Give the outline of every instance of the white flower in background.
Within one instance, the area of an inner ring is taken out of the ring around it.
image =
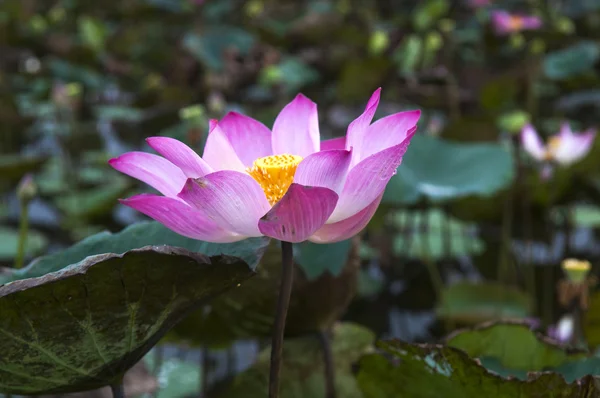
[[[545,145],[542,140],[532,125],[528,124],[522,130],[521,135],[522,145],[526,152],[538,161],[553,162],[566,166],[575,163],[587,155],[591,148],[596,134],[595,129],[590,129],[582,133],[574,133],[571,129],[568,123],[563,123],[558,134],[553,135],[548,139]]]

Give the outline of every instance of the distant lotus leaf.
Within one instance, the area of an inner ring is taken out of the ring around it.
[[[365,398],[409,397],[414,398],[460,398],[475,397],[498,398],[543,398],[547,397],[564,398],[583,398],[600,396],[600,383],[592,376],[586,376],[569,384],[559,373],[531,373],[527,381],[504,378],[488,371],[464,352],[456,348],[439,345],[423,344],[411,344],[396,340],[377,343],[377,346],[393,357],[391,360],[380,354],[371,354],[361,359],[358,382]]]
[[[19,233],[17,230],[5,227],[0,227],[0,260],[8,261],[13,260],[16,256],[18,248],[19,237]],[[26,256],[31,256],[40,254],[47,246],[48,242],[45,236],[38,232],[31,230],[28,233],[26,247]]]
[[[226,346],[236,339],[246,338],[269,337],[272,331],[281,272],[281,251],[278,242],[273,241],[264,256],[257,270],[257,275],[238,288],[232,290],[212,301],[207,308],[196,311],[176,326],[167,338],[184,341],[191,344],[218,347]],[[286,336],[291,337],[313,333],[330,327],[346,310],[357,289],[357,276],[359,265],[359,259],[357,255],[358,244],[356,240],[351,246],[348,241],[346,254],[334,248],[331,252],[338,258],[332,259],[330,254],[321,255],[315,250],[295,250],[295,260],[297,264],[301,261],[305,265],[296,267],[293,288],[286,325]],[[333,263],[337,269],[341,262],[341,270],[335,274],[321,272],[320,277],[309,278],[306,270],[325,269],[322,265],[311,265],[312,261]],[[322,252],[327,252],[327,247],[340,245],[319,245]]]
[[[55,201],[56,205],[59,209],[70,217],[80,220],[84,218],[92,218],[110,213],[118,199],[124,195],[130,187],[129,181],[119,178],[115,178],[110,184],[106,184],[95,187],[88,190],[80,191],[64,195],[58,196]]]
[[[35,171],[41,168],[41,167],[48,158],[44,156],[33,156],[11,155],[0,155],[0,181],[4,180],[11,182],[16,182],[27,173]]]
[[[600,47],[597,43],[590,41],[582,41],[574,45],[548,54],[547,54],[544,60],[543,65],[545,75],[551,79],[558,80],[567,79],[578,75],[587,71],[592,71],[595,63],[600,57]]]
[[[224,65],[223,57],[226,50],[233,49],[237,50],[242,55],[247,55],[255,42],[255,38],[252,34],[245,30],[234,26],[218,25],[219,26],[206,27],[202,33],[198,34],[191,32],[187,34],[183,40],[184,47],[200,62],[208,68],[215,71],[219,71],[223,69]]]
[[[532,300],[527,294],[515,288],[492,282],[477,283],[471,282],[460,282],[445,287],[441,294],[440,303],[437,309],[438,316],[463,324],[477,324],[481,322],[505,318],[516,319],[525,318],[530,315],[532,308]]]
[[[109,253],[92,256],[79,263],[41,277],[16,281],[0,287],[0,392],[31,395],[80,391],[97,388],[117,382],[129,368],[139,361],[165,333],[187,314],[211,298],[236,285],[252,275],[253,271],[243,259],[224,254],[209,256],[169,246],[150,247],[129,251],[121,255]]]
[[[471,195],[484,196],[490,196],[509,185],[513,177],[512,159],[510,153],[500,145],[487,143],[464,143],[452,142],[424,135],[417,135],[413,139],[408,150],[405,155],[396,175],[389,182],[382,203],[399,204],[414,203],[419,198],[423,197],[433,201],[446,201]]]
[[[464,351],[472,357],[481,358],[492,358],[497,359],[500,365],[508,369],[527,371],[540,371],[560,366],[568,360],[578,359],[583,356],[578,352],[572,352],[538,333],[532,331],[528,324],[521,322],[497,322],[484,324],[472,329],[461,330],[453,334],[446,339],[446,344]]]
[[[282,368],[280,394],[281,398],[325,398],[323,352],[316,336],[308,336],[300,338],[285,340],[283,352],[283,364]],[[371,348],[374,338],[374,333],[362,326],[348,323],[337,324],[333,329],[332,348],[334,364],[336,375],[336,388],[339,397],[348,398],[363,398],[352,372],[352,365]],[[257,362],[249,369],[236,376],[231,385],[220,397],[227,398],[263,398],[267,395],[269,368],[270,348],[260,353]]]

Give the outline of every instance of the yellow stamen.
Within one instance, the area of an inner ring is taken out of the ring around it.
[[[549,161],[553,159],[555,155],[561,144],[561,138],[558,136],[553,136],[548,139],[546,147],[545,160]]]
[[[247,172],[258,182],[264,191],[268,201],[272,206],[284,196],[292,182],[298,165],[304,158],[296,155],[282,154],[284,155],[274,155],[261,158],[255,160],[252,167],[247,168]]]
[[[576,283],[582,283],[587,276],[591,268],[591,265],[589,261],[585,261],[574,259],[565,259],[562,263],[562,268],[565,273],[570,281]]]

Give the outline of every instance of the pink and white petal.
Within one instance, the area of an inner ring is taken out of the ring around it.
[[[248,174],[235,171],[224,170],[212,173],[201,178],[188,180],[178,196],[187,203],[199,209],[209,218],[222,228],[246,236],[261,236],[258,226],[258,222],[271,208],[260,185]]]
[[[283,108],[275,120],[272,133],[272,144],[273,154],[290,154],[305,157],[320,150],[320,137],[318,119],[317,105],[302,94],[298,94],[295,99]]]
[[[181,189],[185,183],[186,177],[182,170],[166,159],[160,156],[144,152],[128,152],[116,158],[110,159],[109,163],[112,167],[121,172],[139,180],[149,185],[166,196],[175,197]]]
[[[378,106],[380,99],[381,88],[378,88],[371,96],[366,106],[365,111],[348,126],[347,132],[346,149],[353,149],[353,155],[357,160],[353,163],[358,163],[358,159],[360,159],[361,151],[367,132]]]
[[[523,27],[524,29],[535,30],[539,29],[543,24],[542,19],[536,16],[524,16],[526,17],[522,17]]]
[[[255,159],[272,155],[271,138],[271,132],[265,125],[250,117],[234,112],[229,112],[218,124],[225,134],[242,163],[247,167],[251,167]]]
[[[219,124],[214,124],[207,137],[203,155],[203,159],[216,171],[223,170],[233,170],[241,172],[245,172],[245,166],[241,161],[231,143],[222,128],[221,129]]]
[[[341,195],[335,210],[327,223],[335,223],[351,217],[359,212],[371,203],[379,196],[383,193],[387,184],[391,178],[396,172],[397,167],[401,164],[402,158],[408,147],[411,139],[414,134],[414,132],[402,142],[390,148],[385,149],[363,160],[353,168],[349,172]]]
[[[359,149],[360,153],[360,157],[353,159],[353,165],[366,158],[385,149],[399,144],[405,140],[410,135],[414,133],[416,126],[421,114],[421,110],[416,110],[397,113],[378,120],[369,127],[367,133],[366,138]]]
[[[210,242],[221,243],[238,241],[248,237],[242,236],[223,229],[201,212],[176,198],[147,194],[141,194],[129,198],[120,200],[121,203],[134,209],[142,213],[159,222],[178,234],[194,239],[202,240]]]
[[[546,152],[546,148],[543,143],[540,137],[534,128],[531,124],[526,124],[522,130],[521,135],[521,141],[523,149],[531,156],[535,159],[540,160],[544,160]]]
[[[180,141],[169,137],[150,137],[145,140],[149,146],[176,166],[180,168],[187,177],[192,178],[200,177],[212,172],[211,168],[196,152]]]
[[[310,155],[301,161],[297,168],[294,178],[294,182],[301,185],[323,187],[328,188],[340,194],[345,182],[352,156],[352,151],[344,150],[330,150],[328,151],[321,151]]]
[[[566,137],[573,136],[574,134],[568,122],[563,122],[561,124],[558,136],[562,139]]]
[[[592,148],[595,136],[595,130],[589,130],[588,132],[577,134],[562,134],[560,142],[558,147],[554,153],[554,158],[559,164],[568,165],[576,162],[586,156]]]
[[[282,241],[296,243],[306,240],[323,226],[333,211],[338,200],[338,195],[329,188],[304,186],[293,182],[284,196],[259,222],[259,229],[262,234]]]
[[[376,198],[373,202],[356,214],[344,220],[330,224],[326,224],[313,234],[309,239],[311,241],[317,243],[333,243],[348,239],[359,233],[369,222],[375,213],[381,201],[383,194]]]
[[[320,149],[321,151],[338,149],[345,149],[346,147],[346,137],[344,136],[345,137],[340,137],[321,141],[320,145]]]
[[[209,133],[211,133],[218,124],[219,123],[218,119],[210,119],[209,122]]]

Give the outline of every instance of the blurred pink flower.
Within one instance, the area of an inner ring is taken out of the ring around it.
[[[573,133],[568,123],[563,123],[559,133],[550,137],[545,145],[532,125],[528,124],[524,127],[521,133],[521,139],[523,148],[534,158],[539,161],[553,161],[561,165],[569,165],[576,162],[586,156],[592,146],[596,133],[594,129],[590,129],[583,133],[577,134]]]
[[[202,158],[182,142],[166,137],[150,137],[147,143],[163,157],[143,152],[129,152],[109,161],[114,168],[146,183],[158,190],[162,195],[142,194],[120,201],[160,222],[172,230],[187,237],[214,242],[230,242],[263,235],[289,242],[311,241],[321,243],[340,241],[351,237],[365,227],[379,205],[385,188],[401,161],[415,132],[420,115],[418,110],[393,114],[371,124],[381,95],[379,88],[371,97],[363,114],[349,125],[346,136],[320,142],[317,105],[301,94],[282,109],[274,123],[272,131],[256,120],[234,112],[228,113],[221,121],[211,120],[209,133]]]
[[[536,16],[526,16],[515,14],[511,14],[502,10],[497,10],[492,12],[491,20],[495,31],[498,35],[505,35],[526,30],[534,30],[539,29],[542,25],[542,19]]]

